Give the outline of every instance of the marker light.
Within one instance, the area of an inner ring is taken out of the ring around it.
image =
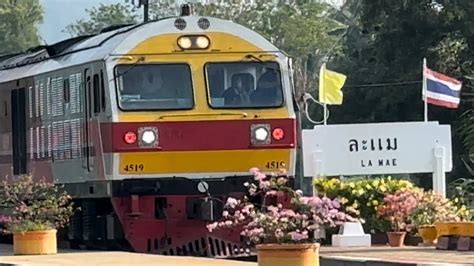
[[[251,143],[255,145],[256,144],[270,144],[271,140],[270,139],[270,125],[268,124],[255,124],[251,125]]]
[[[154,131],[148,130],[146,130],[142,132],[141,139],[145,144],[150,145],[154,143],[156,139],[156,135]]]
[[[150,148],[157,147],[158,145],[158,139],[159,137],[158,132],[158,128],[154,127],[143,127],[138,129],[138,133],[140,142],[139,141],[139,146],[145,148]]]
[[[133,144],[135,143],[137,139],[137,135],[133,132],[127,132],[124,136],[124,141],[128,144]]]
[[[188,49],[191,48],[192,44],[192,40],[188,37],[180,37],[178,40],[178,44],[180,48],[184,49]]]
[[[269,133],[268,132],[265,128],[261,127],[262,128],[257,128],[255,131],[255,136],[256,140],[261,141],[265,141],[267,138]]]
[[[205,49],[209,47],[210,42],[208,38],[203,36],[201,36],[196,39],[196,43],[197,47],[201,49]]]
[[[275,128],[272,133],[272,137],[276,140],[280,140],[284,138],[284,130],[281,128]]]

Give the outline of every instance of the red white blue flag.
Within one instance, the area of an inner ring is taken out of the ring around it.
[[[425,88],[423,91],[423,99],[427,99],[427,103],[428,103],[449,108],[458,108],[460,101],[460,95],[462,84],[461,82],[455,79],[434,71],[425,66],[423,73],[423,80]]]

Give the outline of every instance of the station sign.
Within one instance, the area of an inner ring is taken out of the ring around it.
[[[435,173],[440,166],[443,172],[450,172],[452,168],[451,130],[449,125],[441,125],[437,122],[409,122],[405,123],[348,124],[314,126],[312,130],[303,130],[303,141],[304,175],[313,177],[318,176],[359,175],[420,173]]]

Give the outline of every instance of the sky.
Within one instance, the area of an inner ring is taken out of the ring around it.
[[[106,4],[110,4],[119,2],[123,2],[123,0],[40,0],[41,3],[44,9],[44,15],[43,24],[39,26],[40,33],[43,39],[47,44],[51,44],[71,37],[65,30],[66,26],[82,18],[88,17],[85,8],[90,8],[94,6],[97,6],[101,3]]]
[[[86,18],[87,16],[85,9],[91,8],[95,6],[99,6],[100,3],[106,4],[123,3],[125,0],[40,0],[41,3],[44,9],[44,17],[43,22],[39,28],[41,36],[46,44],[52,44],[71,37],[65,30],[66,26],[82,18]],[[344,0],[326,0],[330,2],[341,2]],[[188,0],[185,2],[194,2]],[[185,0],[177,0],[181,2]]]

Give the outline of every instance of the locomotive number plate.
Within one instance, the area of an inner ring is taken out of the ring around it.
[[[286,163],[283,161],[267,161],[265,165],[266,168],[269,169],[277,169],[284,168],[286,167]]]
[[[124,166],[123,164],[123,169],[125,172],[132,173],[143,172],[145,168],[143,164],[125,164]]]

